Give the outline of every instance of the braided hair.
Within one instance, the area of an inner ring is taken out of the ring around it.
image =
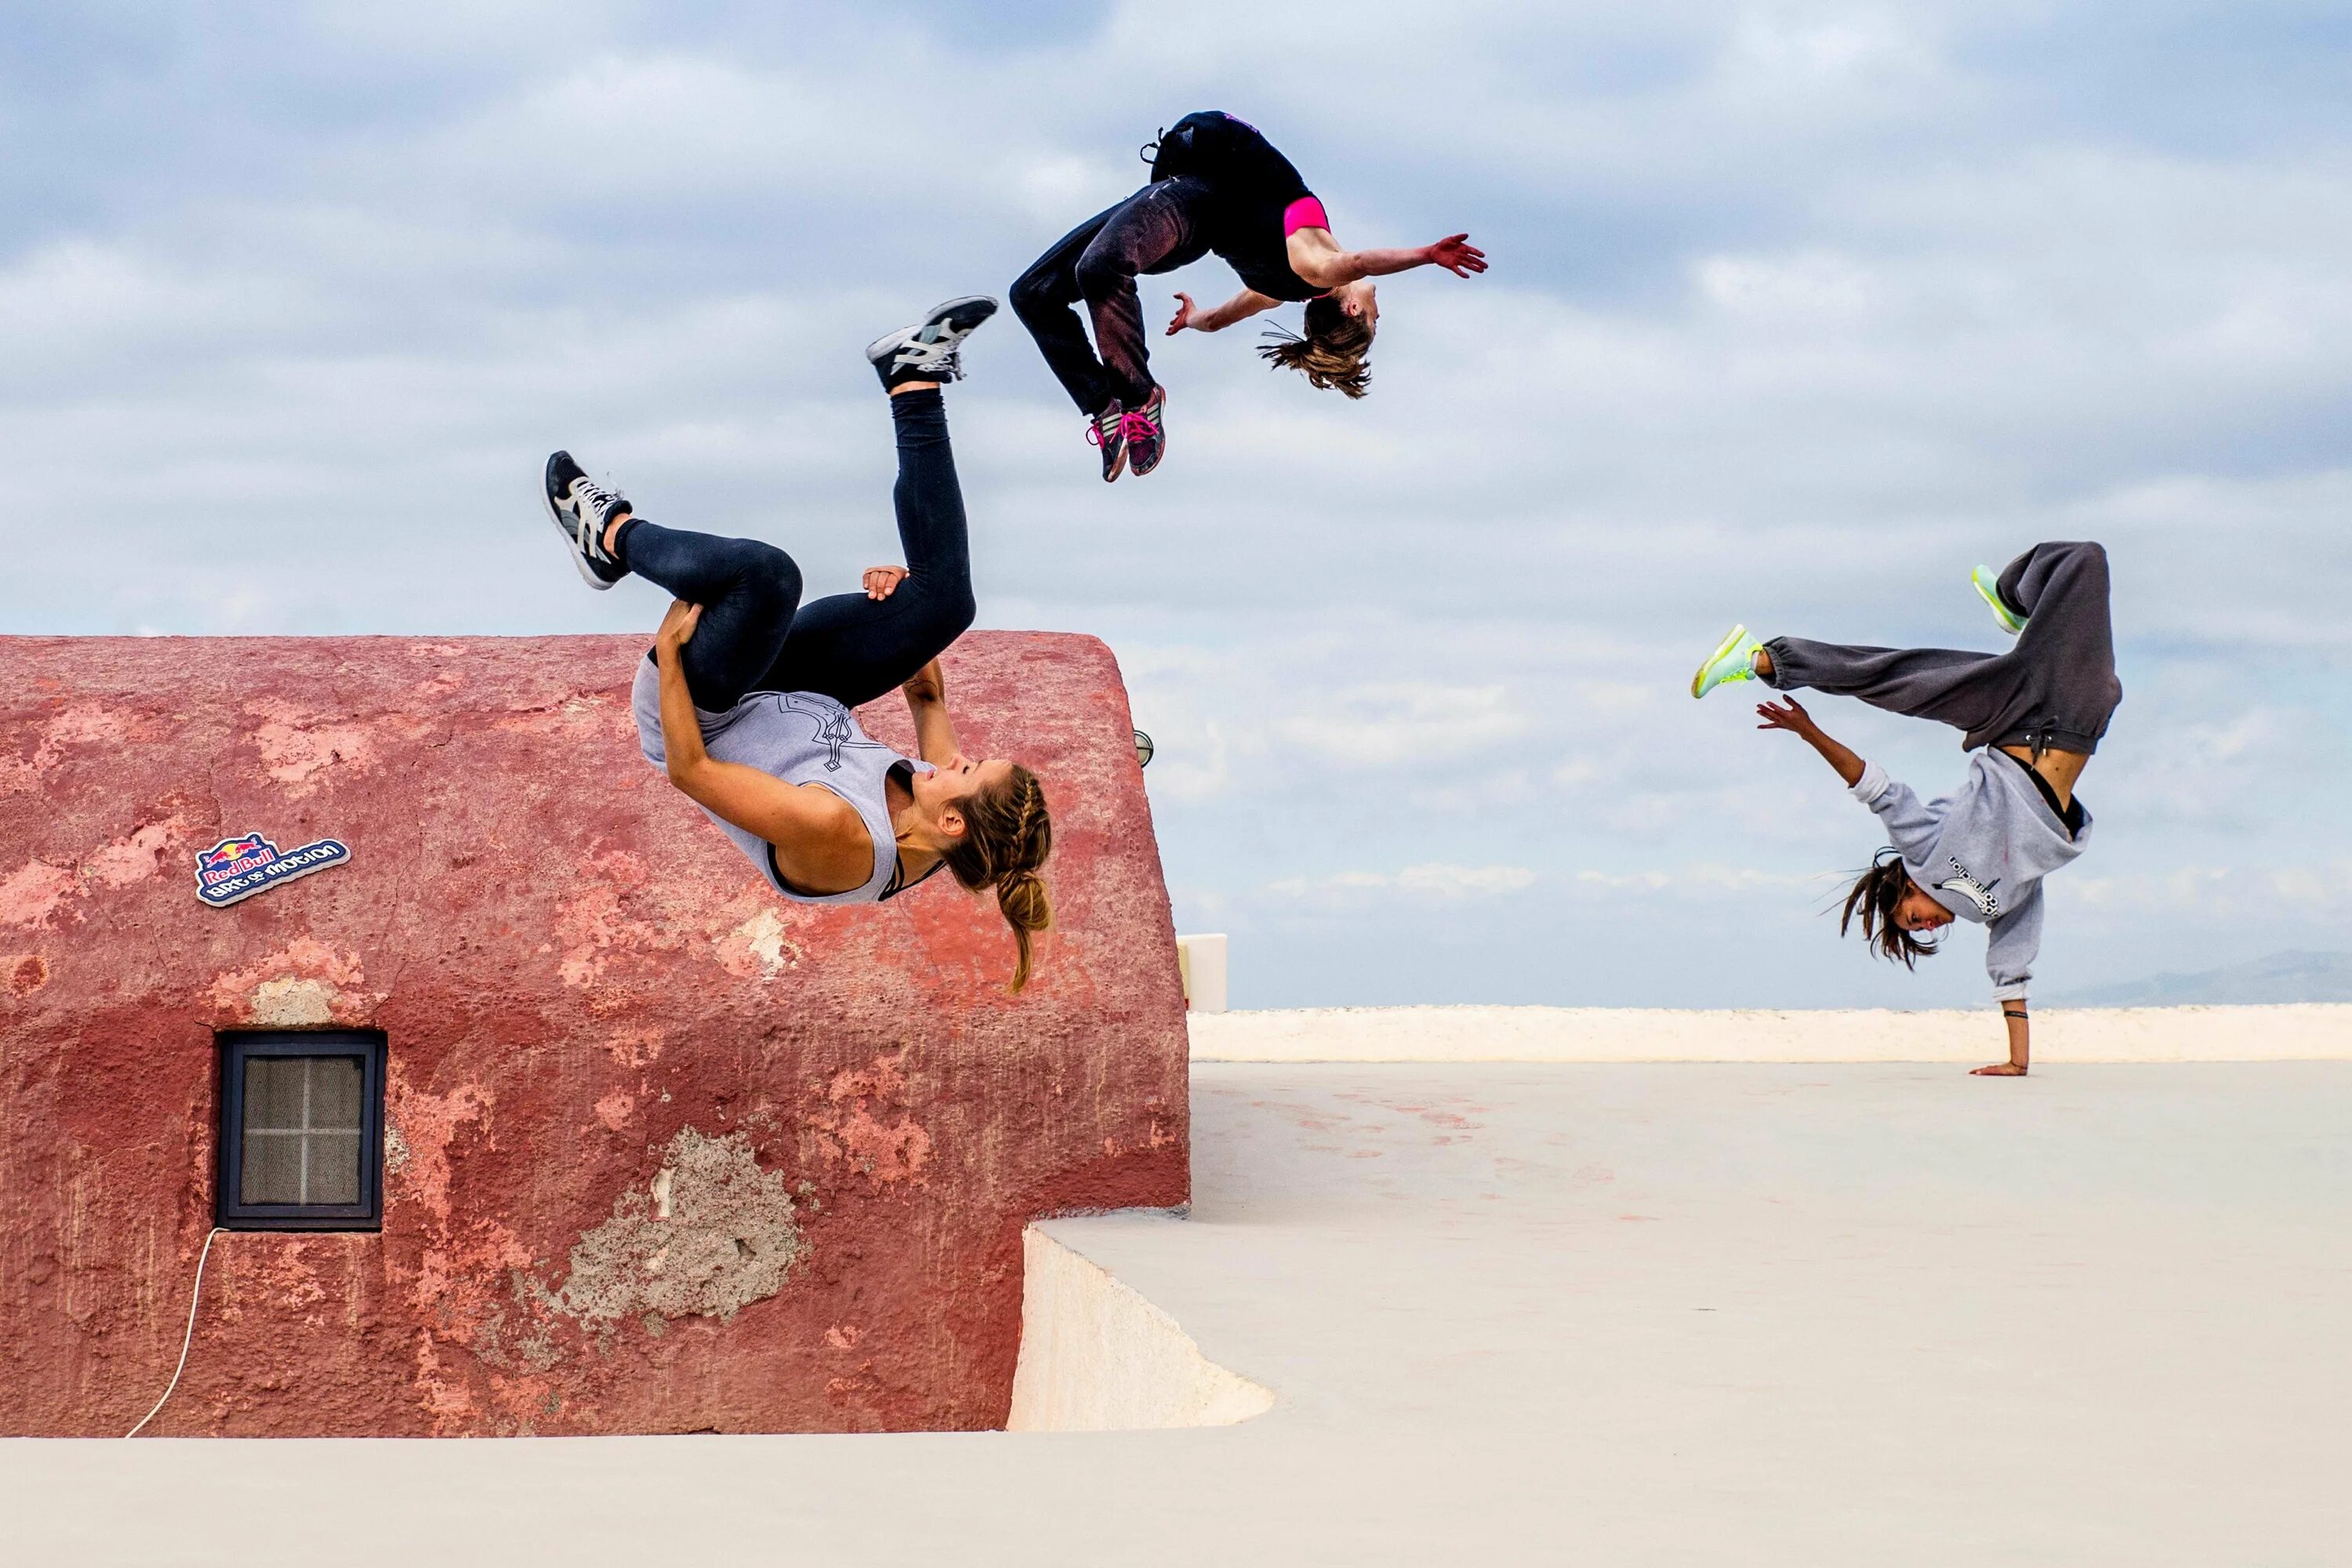
[[[993,886],[1001,911],[1013,932],[1018,955],[1011,989],[1016,994],[1025,986],[1032,972],[1032,936],[1052,925],[1051,900],[1039,871],[1051,850],[1051,820],[1042,785],[1031,770],[1013,763],[1006,778],[994,788],[977,793],[961,804],[967,832],[944,851],[945,863],[959,883],[974,892]]]

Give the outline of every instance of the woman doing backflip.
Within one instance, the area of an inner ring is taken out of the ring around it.
[[[1841,932],[1858,920],[1864,940],[1907,967],[1937,949],[1924,937],[1959,918],[1989,926],[1988,966],[2008,1029],[2008,1061],[1973,1070],[1983,1076],[2024,1076],[2031,1058],[2026,992],[2044,920],[2041,879],[2079,856],[2093,823],[2074,787],[2123,694],[2115,670],[2106,554],[2096,542],[2039,543],[1997,575],[1979,566],[1974,584],[2016,647],[2005,654],[1843,646],[1783,637],[1760,644],[1737,625],[1693,678],[1694,698],[1727,682],[1757,679],[1781,691],[1806,689],[1856,697],[1878,708],[1954,725],[1975,754],[1959,790],[1923,805],[1912,791],[1825,733],[1797,701],[1759,704],[1759,728],[1791,731],[1809,742],[1882,822],[1892,843],[1855,881],[1843,902]]]
[[[633,571],[676,595],[634,683],[633,704],[645,755],[720,826],[779,895],[804,902],[843,904],[887,900],[945,867],[967,889],[992,889],[1018,947],[1012,988],[1022,988],[1032,969],[1032,935],[1050,926],[1050,900],[1038,873],[1051,848],[1051,822],[1039,780],[1015,762],[966,758],[949,714],[938,657],[974,617],[966,521],[949,441],[940,383],[960,378],[959,343],[996,309],[994,300],[975,297],[944,303],[920,323],[877,340],[866,353],[890,398],[900,468],[893,496],[907,566],[869,569],[863,591],[801,604],[801,573],[788,554],[768,544],[665,529],[635,515],[627,499],[593,482],[565,451],[548,459],[543,488],[548,509],[589,585],[604,590]],[[851,710],[898,687],[914,716],[920,762],[902,757],[866,735]]]
[[[1150,374],[1136,277],[1170,272],[1213,251],[1237,272],[1244,287],[1228,301],[1202,310],[1184,293],[1167,331],[1213,332],[1286,301],[1306,301],[1305,336],[1277,331],[1259,352],[1273,364],[1304,372],[1311,384],[1361,398],[1370,377],[1364,362],[1377,328],[1378,306],[1370,279],[1433,264],[1464,278],[1486,269],[1485,258],[1462,233],[1420,247],[1343,251],[1334,238],[1325,209],[1287,159],[1250,125],[1219,111],[1188,114],[1152,146],[1150,184],[1065,236],[1013,284],[1011,300],[1058,379],[1088,419],[1087,439],[1100,447],[1104,480],[1151,472],[1165,453],[1164,393]],[[1092,321],[1092,347],[1074,307],[1083,300]]]

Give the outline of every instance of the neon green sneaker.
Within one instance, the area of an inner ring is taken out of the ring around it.
[[[1998,574],[1989,567],[1979,564],[1972,573],[1972,584],[1990,609],[1997,622],[2003,630],[2012,636],[2021,634],[2027,623],[2027,618],[2017,614],[2008,606],[2000,595],[1998,588]]]
[[[1762,645],[1748,634],[1744,625],[1735,625],[1717,647],[1698,668],[1692,680],[1691,694],[1696,700],[1721,684],[1756,679],[1752,660]]]

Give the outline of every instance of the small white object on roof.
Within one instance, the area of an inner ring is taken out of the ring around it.
[[[1177,937],[1180,969],[1189,1012],[1223,1014],[1227,1009],[1227,936],[1222,932]]]

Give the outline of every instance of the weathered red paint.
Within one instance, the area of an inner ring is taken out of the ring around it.
[[[1027,760],[1045,779],[1057,830],[1049,879],[1060,921],[1028,992],[1007,995],[1013,946],[997,911],[942,879],[881,909],[817,910],[785,904],[638,752],[626,696],[642,638],[0,639],[0,1429],[17,1434],[120,1434],[143,1413],[171,1373],[212,1207],[217,1027],[368,1025],[390,1036],[385,1222],[381,1234],[226,1234],[215,1247],[186,1374],[152,1433],[383,1435],[983,1428],[1002,1424],[1018,1340],[1021,1225],[1056,1209],[1182,1204],[1188,1192],[1185,1037],[1168,904],[1115,662],[1089,637],[973,633],[944,662],[967,746]],[[662,1184],[697,1180],[682,1150],[775,1223],[786,1194],[801,1251],[779,1288],[726,1314],[633,1302],[666,1259]],[[353,860],[217,911],[194,897],[194,851],[249,829],[289,847],[332,835]],[[644,1260],[575,1279],[575,1250],[598,1235]],[[885,701],[862,715],[877,736],[910,747],[904,710]]]

